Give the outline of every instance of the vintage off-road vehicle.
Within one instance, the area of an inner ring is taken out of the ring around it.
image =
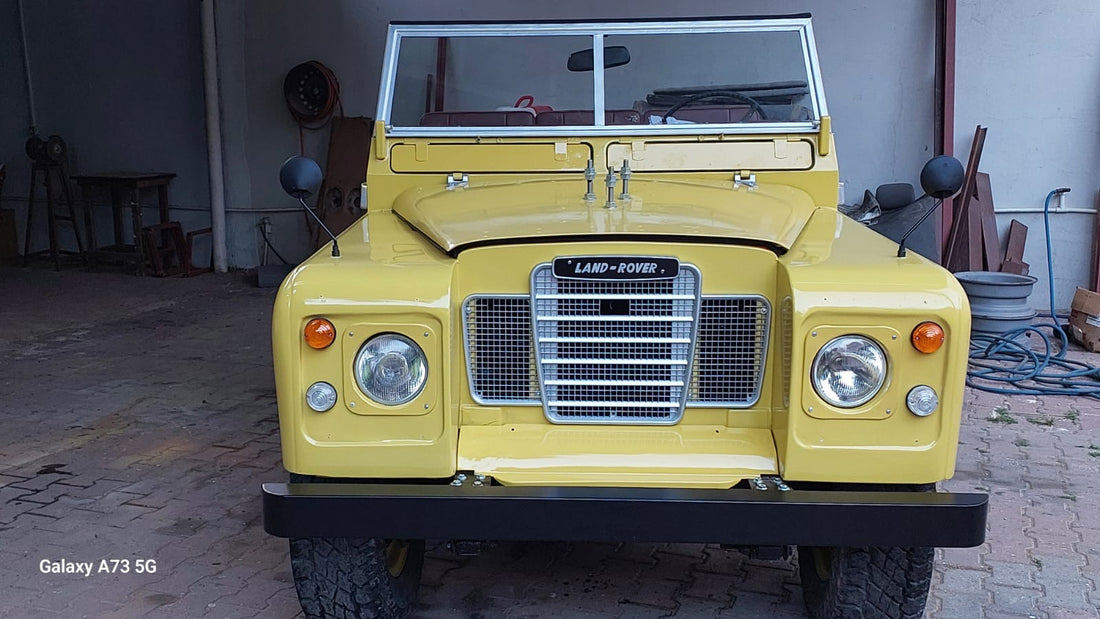
[[[292,273],[281,286],[274,311],[273,339],[283,457],[291,482],[264,484],[265,529],[290,540],[292,568],[307,616],[402,616],[414,603],[426,539],[449,541],[460,551],[475,551],[483,539],[709,542],[781,553],[796,546],[805,600],[812,617],[920,617],[928,594],[935,546],[974,546],[984,541],[986,496],[935,492],[954,472],[969,331],[967,298],[949,273],[837,212],[838,168],[809,16],[584,23],[406,23],[390,25],[366,184],[367,214]],[[295,157],[283,169],[284,187],[301,199],[320,181],[317,165]],[[930,195],[950,195],[959,182],[934,167],[923,175]]]

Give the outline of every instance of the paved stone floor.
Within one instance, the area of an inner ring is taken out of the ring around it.
[[[250,287],[241,274],[164,281],[121,275],[0,269],[0,594],[0,617],[138,617],[292,617],[300,614],[289,571],[285,542],[262,532],[259,483],[282,480],[267,326],[274,292]],[[1098,617],[1100,559],[1100,402],[1088,399],[1011,397],[969,392],[955,478],[942,486],[953,491],[986,490],[992,495],[988,542],[979,548],[939,553],[929,617]],[[460,559],[437,547],[429,554],[424,573],[419,617],[803,617],[796,569],[792,563],[753,562],[738,553],[704,545],[504,543],[474,559]],[[93,562],[92,575],[41,573],[41,561]]]

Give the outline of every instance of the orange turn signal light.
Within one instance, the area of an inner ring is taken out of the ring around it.
[[[945,334],[943,328],[939,325],[930,321],[919,323],[919,325],[913,330],[911,337],[911,341],[914,348],[922,353],[928,354],[933,353],[940,349],[945,340]]]
[[[315,318],[308,321],[304,329],[304,337],[307,345],[314,349],[320,350],[328,347],[334,342],[336,335],[336,331],[334,326],[329,320],[322,318]]]

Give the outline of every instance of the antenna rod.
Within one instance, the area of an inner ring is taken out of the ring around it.
[[[305,202],[303,197],[299,194],[298,198],[301,205],[313,218],[332,240],[333,247],[331,256],[336,257],[340,257],[340,252],[338,246],[337,238],[323,222],[319,217]]]
[[[907,256],[906,251],[905,242],[910,235],[934,212],[936,211],[943,201],[942,199],[937,199],[935,204],[927,211],[921,217],[914,225],[907,230],[900,240],[898,250],[896,255],[899,259]]]

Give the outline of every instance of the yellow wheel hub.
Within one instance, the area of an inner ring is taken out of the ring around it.
[[[409,553],[409,547],[407,542],[396,540],[391,540],[386,547],[386,564],[388,572],[395,578],[401,575],[407,562]]]

